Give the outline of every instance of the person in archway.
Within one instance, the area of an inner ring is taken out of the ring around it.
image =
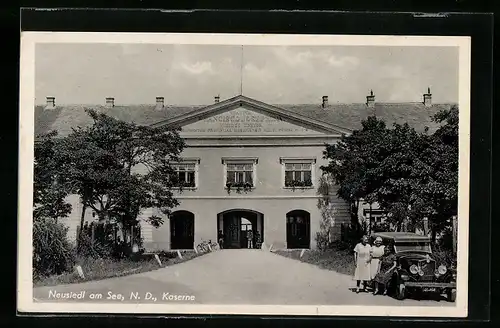
[[[247,241],[248,245],[247,246],[249,249],[253,248],[253,232],[251,229],[247,231]]]
[[[257,230],[255,233],[255,247],[257,248],[261,248],[261,236],[259,231]]]
[[[354,251],[354,258],[356,266],[354,276],[354,280],[356,280],[356,293],[359,293],[360,289],[360,284],[363,280],[363,289],[365,292],[369,281],[371,280],[370,265],[370,259],[371,247],[368,241],[368,236],[363,236],[360,242],[355,246]]]
[[[225,248],[223,247],[224,241],[224,236],[222,230],[219,230],[218,235],[218,240],[219,248],[221,249]]]

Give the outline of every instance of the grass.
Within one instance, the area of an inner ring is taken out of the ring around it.
[[[353,254],[347,250],[342,250],[330,249],[325,251],[313,250],[306,250],[301,258],[300,256],[301,250],[277,250],[273,252],[279,255],[315,265],[321,268],[349,275],[354,275],[355,266]]]
[[[119,260],[107,258],[101,258],[97,259],[89,258],[79,258],[76,264],[82,267],[85,278],[81,278],[76,271],[64,273],[64,274],[45,277],[34,277],[33,282],[34,287],[51,286],[78,283],[89,281],[93,281],[151,271],[187,261],[202,255],[192,251],[181,251],[182,259],[177,256],[177,252],[163,252],[158,254],[162,264],[160,267],[153,254],[145,254],[136,259],[123,259]]]
[[[277,250],[273,252],[279,255],[315,265],[321,268],[349,275],[353,275],[355,270],[354,255],[348,249],[336,249],[334,248],[323,251],[317,250],[306,250],[301,258],[300,256],[301,250]],[[433,252],[433,256],[439,264],[443,263],[449,266],[454,258],[449,251],[440,250]]]

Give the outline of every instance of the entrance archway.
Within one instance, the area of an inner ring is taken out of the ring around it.
[[[172,212],[170,219],[170,234],[171,248],[172,250],[183,249],[194,249],[194,214],[188,211],[181,211]]]
[[[217,219],[217,229],[219,233],[222,232],[223,238],[222,248],[259,248],[263,240],[264,233],[263,214],[256,211],[240,209],[234,209],[219,213]]]
[[[287,243],[287,249],[310,249],[310,213],[306,211],[302,210],[293,210],[295,211],[288,212],[286,216]]]

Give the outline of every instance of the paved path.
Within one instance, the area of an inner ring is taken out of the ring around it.
[[[410,299],[399,301],[387,296],[378,295],[374,296],[369,293],[355,294],[350,288],[355,284],[350,276],[322,269],[312,265],[261,250],[220,250],[179,264],[149,272],[98,281],[77,284],[35,288],[33,297],[38,301],[58,300],[48,294],[85,291],[85,298],[88,302],[90,295],[102,294],[105,302],[109,292],[123,295],[123,303],[138,302],[133,295],[140,297],[140,302],[153,302],[145,299],[147,296],[156,297],[156,302],[172,302],[173,295],[185,295],[194,296],[194,300],[181,303],[216,304],[257,304],[261,305],[272,304],[295,305],[381,305],[454,306],[447,301],[423,300],[419,301]],[[166,300],[161,299],[166,296]]]

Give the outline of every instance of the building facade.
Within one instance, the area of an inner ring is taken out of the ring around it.
[[[366,97],[366,103],[354,104],[328,104],[328,97],[324,96],[319,104],[293,105],[271,105],[241,95],[221,101],[218,96],[209,106],[166,106],[163,97],[156,97],[156,105],[116,106],[113,98],[107,98],[105,106],[91,106],[119,119],[154,126],[173,125],[182,127],[181,135],[187,146],[181,155],[181,161],[175,164],[176,170],[187,187],[174,193],[180,203],[161,227],[155,228],[141,220],[141,235],[144,247],[149,251],[183,249],[193,249],[202,241],[217,241],[222,233],[224,248],[247,248],[249,237],[275,249],[315,248],[321,221],[325,219],[324,211],[320,208],[318,188],[322,177],[320,166],[327,164],[323,156],[325,145],[338,142],[342,136],[361,126],[360,122],[369,115],[378,115],[390,122],[408,122],[421,131],[426,127],[434,128],[430,118],[432,114],[451,105],[431,105],[429,91],[421,103],[393,104],[376,104],[373,92]],[[73,126],[84,126],[91,123],[83,105],[57,106],[54,97],[47,97],[47,106],[38,106],[35,110],[36,123],[35,131],[38,135],[55,129],[63,136],[69,134]],[[335,186],[331,186],[330,201],[332,207],[326,219],[331,228],[331,239],[340,238],[341,224],[350,222],[349,205],[335,195]],[[69,196],[73,211],[67,221],[70,238],[75,240],[82,213],[82,207],[76,196]],[[163,214],[152,207],[141,212],[141,218]],[[97,220],[90,208],[84,215],[87,222]],[[138,166],[136,170],[140,172],[146,168]]]

